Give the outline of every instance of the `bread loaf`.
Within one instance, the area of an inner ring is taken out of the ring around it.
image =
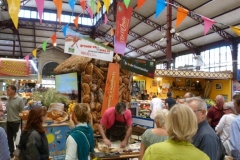
[[[97,89],[97,85],[95,84],[91,84],[90,86],[90,90],[93,92],[95,92]]]
[[[83,83],[87,83],[88,84],[92,82],[92,75],[84,74],[86,75],[82,76],[82,81]]]
[[[89,95],[84,95],[82,98],[82,102],[85,103],[90,103],[91,98],[90,97]]]
[[[85,72],[86,74],[91,75],[93,74],[93,64],[92,63],[88,63],[86,67]]]
[[[104,80],[104,76],[102,74],[100,69],[94,65],[93,67],[93,71],[97,74],[100,79]]]
[[[129,83],[129,79],[125,77],[124,79],[123,77],[123,83],[126,85],[130,84]]]
[[[101,103],[103,103],[104,94],[102,89],[100,87],[98,90],[98,101]]]
[[[97,102],[95,104],[95,110],[98,112],[100,112],[102,108],[102,107],[101,103]]]
[[[89,95],[90,93],[90,88],[88,84],[86,83],[82,83],[82,87],[83,95],[80,96],[86,95]]]

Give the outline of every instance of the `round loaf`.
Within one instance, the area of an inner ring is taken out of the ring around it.
[[[82,82],[84,83],[88,83],[88,84],[92,82],[92,76],[87,74],[86,73],[83,77],[82,75]]]
[[[83,103],[90,103],[91,99],[89,95],[84,95],[82,98]]]
[[[86,65],[85,73],[89,75],[92,75],[93,73],[93,64],[92,63],[88,63],[87,67]]]

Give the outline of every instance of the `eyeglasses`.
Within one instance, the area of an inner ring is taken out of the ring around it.
[[[195,113],[199,111],[203,111],[200,109],[193,112],[195,112]]]

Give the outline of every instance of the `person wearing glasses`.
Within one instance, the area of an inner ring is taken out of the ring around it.
[[[234,105],[233,102],[226,102],[223,107],[223,111],[225,114],[220,120],[218,124],[215,129],[215,130],[220,137],[223,144],[225,148],[226,152],[230,157],[231,155],[231,147],[229,139],[230,139],[230,130],[231,124],[236,117],[236,113],[234,109]]]
[[[8,147],[7,136],[5,131],[1,126],[0,129],[0,147],[1,145],[0,154],[0,159],[3,160],[8,160],[10,159],[10,155]],[[4,114],[4,111],[2,106],[2,102],[0,100],[0,116],[1,118]]]
[[[223,160],[221,159],[225,157],[225,152],[224,148],[220,139],[211,127],[206,120],[207,105],[203,99],[197,97],[193,97],[191,98],[187,98],[186,100],[186,104],[192,109],[196,116],[197,117],[198,127],[197,133],[195,134],[192,141],[193,145],[205,153],[209,156],[211,160]]]

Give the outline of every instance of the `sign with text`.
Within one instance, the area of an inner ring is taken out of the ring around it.
[[[18,59],[1,58],[0,59],[0,76],[29,76],[30,74],[30,65],[29,61]]]
[[[112,48],[105,45],[94,40],[90,38],[84,37],[85,36],[78,34],[80,33],[75,33],[69,29],[68,28],[65,41],[65,45],[64,52],[67,53],[81,56],[86,57],[108,61],[112,62],[113,58],[113,50]]]
[[[119,90],[119,72],[120,68],[119,64],[115,63],[109,63],[108,72],[105,88],[103,103],[102,108],[101,114],[103,115],[104,111],[110,107],[114,107],[118,102]]]
[[[121,68],[136,73],[147,77],[154,78],[155,68],[155,62],[153,61],[144,60],[142,59],[132,58],[124,57],[123,55],[121,62]]]
[[[115,35],[114,48],[114,52],[118,53],[119,54],[124,54],[125,52],[126,45],[130,23],[132,15],[133,8],[131,7],[126,8],[126,7],[123,3],[119,2],[118,3],[117,7],[116,20],[116,28]]]

